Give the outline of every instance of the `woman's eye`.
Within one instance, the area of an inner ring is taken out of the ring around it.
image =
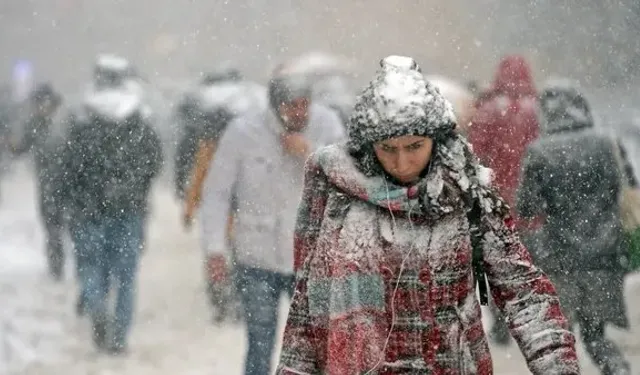
[[[422,146],[422,144],[420,143],[416,143],[418,144],[413,144],[408,146],[407,149],[413,151],[420,149]]]

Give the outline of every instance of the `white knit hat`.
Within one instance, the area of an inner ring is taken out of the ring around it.
[[[349,137],[348,144],[350,150],[357,152],[378,142],[390,138],[407,135],[413,135],[424,136],[437,139],[449,136],[455,129],[456,120],[452,106],[433,84],[429,83],[422,74],[419,66],[413,58],[400,56],[389,56],[380,61],[381,66],[373,79],[357,99],[354,111],[351,117],[347,128]]]

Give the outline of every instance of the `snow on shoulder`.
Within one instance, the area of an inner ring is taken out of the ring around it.
[[[107,89],[92,92],[85,100],[85,104],[86,108],[98,115],[111,120],[117,121],[121,121],[127,118],[142,107],[142,102],[139,93],[130,90],[116,89]]]

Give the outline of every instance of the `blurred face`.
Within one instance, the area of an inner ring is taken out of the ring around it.
[[[51,99],[47,98],[42,100],[36,101],[33,105],[36,115],[43,116],[48,116],[52,115],[55,111],[57,107],[55,102]]]
[[[433,140],[427,137],[415,136],[402,136],[400,137],[388,139],[375,144],[374,148],[377,158],[386,172],[399,181],[403,183],[412,183],[417,181],[429,162],[432,154],[433,144]]]
[[[100,88],[107,87],[116,87],[120,86],[123,82],[125,77],[123,72],[101,68],[97,68],[94,73],[94,82],[96,86]]]
[[[310,101],[308,98],[298,98],[288,103],[282,103],[279,108],[279,113],[285,125],[286,131],[301,131],[306,127],[308,120],[308,116]]]

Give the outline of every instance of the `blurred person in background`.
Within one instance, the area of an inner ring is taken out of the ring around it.
[[[177,149],[174,160],[174,183],[176,195],[181,200],[185,199],[186,190],[192,176],[193,168],[200,142],[207,121],[206,114],[209,98],[205,93],[209,89],[222,84],[234,84],[239,82],[243,79],[240,71],[234,68],[223,67],[205,74],[195,87],[185,93],[177,107],[176,118],[179,123],[179,131]]]
[[[479,94],[475,105],[475,109],[468,132],[468,139],[482,164],[493,170],[494,183],[500,194],[510,206],[518,228],[532,232],[535,228],[535,224],[525,223],[518,219],[515,213],[515,196],[520,174],[521,162],[528,144],[539,136],[537,95],[530,67],[526,60],[519,55],[505,56],[500,62],[491,88]],[[492,308],[496,319],[491,336],[496,344],[507,345],[510,339],[507,326],[493,305]],[[527,247],[535,246],[529,240],[535,237],[527,238],[527,233],[523,233],[523,241]]]
[[[515,196],[520,173],[520,164],[528,144],[537,139],[539,131],[538,124],[538,111],[537,94],[529,65],[523,57],[515,55],[503,58],[498,67],[492,87],[479,95],[469,131],[469,140],[482,163],[493,170],[496,186],[509,205],[514,208]]]
[[[9,86],[0,84],[0,181],[8,171],[12,157],[10,147],[10,142],[13,118],[14,110],[11,95],[11,90]],[[1,192],[0,194],[0,201],[1,199]]]
[[[124,107],[126,102],[123,98],[130,97],[135,97],[138,112],[145,122],[151,122],[151,111],[149,106],[144,103],[144,91],[140,82],[141,78],[137,70],[129,60],[117,54],[103,53],[96,56],[93,67],[92,78],[84,95],[83,104],[80,108],[71,109],[66,120],[67,134],[75,124],[82,124],[92,120],[87,120],[87,103],[94,102],[96,97],[101,97],[98,104],[108,116],[118,116],[119,106]],[[87,303],[86,292],[83,288],[84,283],[80,282],[81,290],[76,306],[76,313],[80,316],[85,315],[85,308]],[[78,279],[82,279],[83,262],[86,258],[86,253],[74,251],[76,262],[76,272]],[[69,223],[72,233],[83,233],[76,225],[80,222],[72,217]],[[144,217],[143,221],[146,225],[148,214],[148,205],[144,205]],[[143,237],[141,246],[144,250],[147,237]]]
[[[162,150],[159,138],[145,115],[139,91],[133,90],[126,86],[108,86],[92,92],[85,98],[83,110],[72,117],[62,158],[65,184],[65,202],[71,213],[71,235],[75,248],[80,275],[81,289],[78,305],[84,305],[91,319],[93,342],[98,350],[114,354],[121,354],[127,352],[128,336],[133,318],[139,259],[143,248],[145,224],[148,210],[148,199],[153,179],[159,174],[162,164]],[[116,286],[116,301],[112,316],[108,305],[112,281]]]
[[[209,255],[208,267],[217,288],[229,290],[231,256],[226,234],[228,217],[234,198],[237,203],[234,242],[236,264],[237,290],[241,294],[247,331],[248,348],[245,365],[245,375],[268,375],[276,335],[279,298],[283,292],[290,296],[294,289],[293,262],[293,234],[296,209],[301,195],[304,161],[314,149],[343,140],[344,130],[340,120],[334,111],[312,101],[312,92],[308,81],[297,75],[288,75],[280,69],[271,79],[268,86],[269,108],[242,116],[229,125],[221,139],[206,182],[201,210],[203,247]]]
[[[281,70],[291,74],[304,76],[309,81],[312,88],[312,94],[313,100],[326,106],[336,111],[342,122],[346,127],[355,99],[355,92],[352,87],[353,73],[353,64],[347,58],[326,53],[318,52],[309,52],[296,57],[288,61],[281,66]]]
[[[535,262],[546,271],[556,286],[564,312],[571,321],[579,324],[584,347],[603,375],[631,375],[630,366],[616,345],[605,337],[605,327],[608,322],[624,329],[629,329],[623,294],[625,270],[623,231],[618,203],[622,178],[637,190],[638,184],[619,141],[596,131],[588,101],[569,80],[551,80],[544,86],[540,99],[543,135],[529,146],[523,162],[522,179],[517,199],[517,213],[527,220],[543,215],[546,219],[541,231],[541,245],[531,252]],[[621,155],[619,163],[615,154]]]
[[[98,91],[106,89],[119,88],[126,87],[134,91],[139,90],[139,93],[142,93],[142,87],[137,81],[140,77],[139,73],[129,60],[121,56],[113,54],[102,54],[97,56],[94,66],[93,74],[92,91]]]
[[[247,115],[251,112],[260,113],[267,108],[267,97],[266,88],[253,82],[242,78],[239,71],[232,69],[219,70],[217,75],[228,79],[216,80],[209,79],[206,86],[201,87],[196,98],[198,104],[197,117],[190,121],[194,132],[190,136],[185,132],[183,142],[189,143],[197,141],[197,150],[195,154],[189,182],[186,188],[183,217],[184,225],[189,229],[200,205],[202,193],[209,170],[221,137],[230,123],[237,118]],[[213,309],[213,321],[219,323],[228,318],[238,321],[242,317],[239,305],[239,295],[235,293],[224,293],[220,295],[220,289],[216,287],[215,281],[211,280],[209,272],[206,272],[206,288],[210,303]],[[233,226],[237,204],[234,196],[232,200],[227,225],[227,243],[234,255]],[[230,273],[234,273],[234,269],[229,269]]]
[[[28,153],[32,156],[37,184],[38,205],[41,219],[45,230],[45,246],[49,273],[55,280],[60,281],[63,276],[65,257],[63,245],[64,221],[64,207],[61,196],[62,190],[60,173],[61,151],[63,144],[61,137],[56,137],[53,133],[52,127],[53,119],[62,103],[62,96],[56,91],[50,83],[39,83],[29,96],[30,114],[22,127],[23,135],[17,144],[12,145],[12,150],[15,155],[20,155]]]
[[[7,85],[0,85],[0,157],[5,158],[4,152],[8,150],[9,146],[9,141],[14,113],[14,107],[11,95],[11,88]],[[0,163],[5,163],[3,159]]]

